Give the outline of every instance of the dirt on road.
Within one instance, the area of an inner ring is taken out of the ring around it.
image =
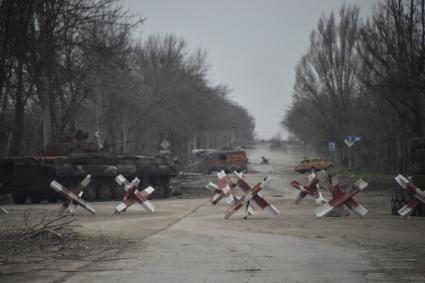
[[[297,206],[292,200],[298,192],[289,185],[293,178],[306,183],[306,175],[294,173],[293,167],[303,156],[303,152],[291,151],[285,152],[271,151],[264,145],[248,152],[251,162],[247,180],[252,184],[268,174],[273,180],[262,194],[281,211],[277,218],[269,218],[257,208],[257,214],[244,221],[243,212],[237,213],[225,221],[222,212],[228,207],[222,204],[215,207],[208,203],[208,192],[200,185],[215,179],[214,175],[194,177],[193,182],[187,177],[184,186],[179,187],[184,195],[168,200],[153,200],[157,210],[153,215],[145,212],[142,207],[132,207],[123,215],[113,215],[113,209],[118,202],[95,203],[97,213],[93,216],[79,208],[76,215],[78,227],[73,228],[74,233],[62,238],[43,238],[43,234],[35,238],[23,239],[6,237],[4,231],[25,226],[23,216],[25,210],[31,209],[31,216],[34,224],[47,214],[54,214],[59,205],[5,205],[9,215],[0,215],[1,234],[0,243],[0,282],[209,282],[237,280],[245,282],[425,282],[425,270],[422,265],[425,261],[425,217],[402,218],[390,214],[390,189],[371,186],[354,198],[370,211],[363,219],[356,216],[315,218],[313,211],[316,206],[312,199],[307,198]],[[270,157],[270,165],[260,165],[261,156]]]

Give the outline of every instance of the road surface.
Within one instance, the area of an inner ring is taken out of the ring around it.
[[[59,267],[46,270],[34,271],[31,276],[5,277],[5,281],[58,282],[295,282],[425,282],[425,271],[423,264],[425,257],[425,218],[402,219],[389,214],[389,191],[374,191],[372,187],[355,198],[370,210],[368,215],[361,219],[355,216],[341,218],[329,217],[318,219],[312,214],[316,204],[308,198],[299,205],[292,204],[296,192],[289,184],[294,179],[305,181],[306,176],[292,172],[294,166],[304,155],[295,151],[271,151],[264,145],[248,151],[251,165],[247,179],[252,185],[268,174],[273,180],[265,189],[263,195],[280,210],[280,216],[271,219],[257,208],[257,214],[247,220],[243,220],[243,212],[237,213],[226,221],[223,216],[226,205],[211,206],[207,198],[158,200],[153,202],[158,211],[150,215],[140,207],[132,207],[123,215],[112,215],[113,208],[118,202],[95,203],[98,214],[92,216],[79,209],[78,213],[81,225],[79,231],[86,234],[118,238],[127,243],[122,248],[95,261],[69,261],[65,263],[57,263]],[[270,165],[260,165],[261,155],[270,158]],[[37,209],[55,209],[54,205],[41,205]],[[17,211],[26,206],[9,206]]]

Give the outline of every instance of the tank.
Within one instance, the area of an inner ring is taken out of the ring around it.
[[[50,181],[55,180],[66,186],[74,187],[88,174],[92,175],[92,180],[84,192],[83,198],[89,201],[104,201],[121,199],[124,193],[114,180],[117,175],[121,174],[130,180],[137,176],[141,181],[140,187],[154,186],[155,190],[152,198],[169,198],[171,191],[169,186],[170,178],[175,177],[178,172],[176,164],[162,157],[155,157],[111,154],[99,148],[97,144],[85,142],[80,140],[71,141],[48,145],[40,156],[7,158],[0,160],[0,194],[6,194],[11,193],[14,202],[20,204],[25,203],[28,199],[33,203],[38,203],[45,199],[51,202],[57,202],[59,195],[49,187]]]

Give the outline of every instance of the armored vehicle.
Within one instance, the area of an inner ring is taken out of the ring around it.
[[[156,189],[154,197],[168,198],[171,192],[169,186],[170,178],[177,175],[177,169],[174,163],[160,158],[141,156],[111,154],[99,149],[97,144],[72,140],[72,141],[49,145],[40,156],[28,157],[17,157],[0,160],[0,194],[6,194],[11,193],[14,202],[20,204],[25,203],[28,199],[33,203],[38,203],[45,199],[55,203],[59,197],[55,191],[49,188],[50,181],[55,180],[69,187],[75,186],[88,174],[92,175],[92,180],[82,196],[88,201],[103,201],[122,198],[123,190],[117,186],[114,179],[119,173],[130,180],[137,176],[141,181],[140,187],[151,185]]]

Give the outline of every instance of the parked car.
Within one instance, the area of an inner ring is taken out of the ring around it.
[[[311,159],[306,159],[302,161],[301,162],[301,163],[294,168],[296,172],[302,173],[314,171],[318,171],[323,170],[321,169],[327,170],[333,166],[333,163],[319,158],[315,158]]]

